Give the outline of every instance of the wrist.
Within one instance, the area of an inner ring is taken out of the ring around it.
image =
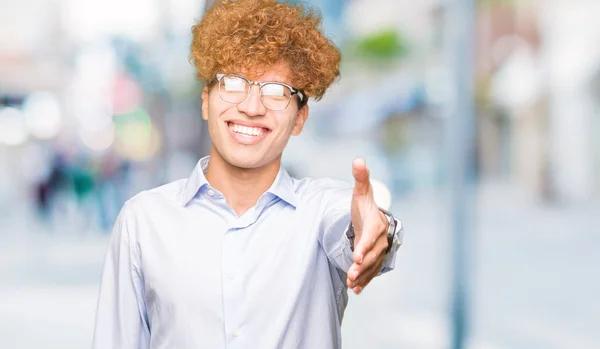
[[[385,250],[385,255],[389,254],[392,249],[395,233],[397,223],[395,219],[392,214],[385,210],[380,208],[380,213],[383,217],[386,223],[385,233],[387,237],[387,246]]]

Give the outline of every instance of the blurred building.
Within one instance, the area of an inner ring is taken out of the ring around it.
[[[588,44],[599,37],[600,28],[594,14],[599,10],[597,2],[583,0],[576,3],[569,1],[552,1],[484,2],[477,11],[477,81],[479,102],[480,162],[483,176],[507,177],[516,181],[536,199],[563,202],[586,202],[596,197],[600,191],[597,135],[599,131],[597,85],[600,55],[596,46]]]

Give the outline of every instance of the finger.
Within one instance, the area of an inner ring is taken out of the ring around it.
[[[352,287],[351,287],[355,294],[360,294],[368,284],[377,274],[377,272],[369,271],[369,274],[364,276],[361,280],[354,283]]]
[[[359,284],[358,280],[364,275],[369,273],[373,268],[377,268],[377,266],[382,264],[385,258],[384,251],[384,246],[387,245],[387,241],[379,242],[374,250],[368,253],[366,258],[364,262],[360,264],[354,263],[349,269],[347,273],[347,283],[348,287],[354,287]]]
[[[375,267],[376,269],[376,265],[372,265],[360,272],[360,273],[352,275],[353,274],[349,274],[347,280],[347,286],[350,288],[355,288],[356,286],[360,286],[361,284],[360,285],[361,279],[364,283],[365,278],[369,276],[372,272]]]
[[[354,263],[349,269],[347,273],[347,286],[351,288],[354,287],[354,283],[358,278],[359,274],[360,276],[361,268],[359,264]]]
[[[359,287],[361,290],[367,287],[370,282],[378,275],[382,267],[384,259],[383,258],[380,260],[368,270],[367,270],[360,275],[358,279],[354,282],[354,288]]]
[[[369,176],[369,172],[367,168],[365,160],[362,158],[357,158],[353,160],[352,166],[353,170],[352,171],[354,179],[355,177],[354,195],[359,196],[368,194],[370,186]]]

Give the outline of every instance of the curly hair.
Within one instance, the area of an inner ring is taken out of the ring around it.
[[[193,36],[190,58],[196,66],[198,79],[206,83],[211,82],[217,73],[234,73],[242,71],[262,72],[272,65],[282,61],[289,65],[291,72],[291,84],[307,96],[320,100],[331,83],[339,76],[340,52],[331,41],[320,32],[321,18],[320,14],[314,10],[298,4],[294,5],[281,3],[276,0],[220,0],[211,7],[197,24],[192,27]]]

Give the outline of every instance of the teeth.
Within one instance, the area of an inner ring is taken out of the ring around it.
[[[235,124],[231,123],[229,127],[231,128],[233,132],[240,133],[253,136],[257,136],[262,135],[263,131],[263,129],[258,127],[249,127]]]

